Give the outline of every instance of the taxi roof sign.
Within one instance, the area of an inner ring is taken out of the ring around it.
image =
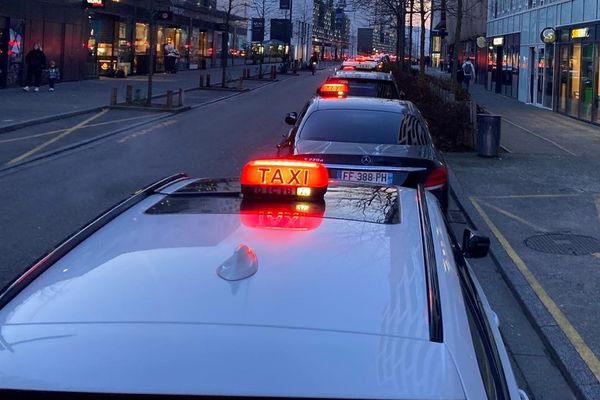
[[[297,160],[275,159],[262,159],[248,162],[243,168],[240,179],[242,192],[245,196],[274,197],[283,196],[305,198],[322,198],[327,189],[329,176],[326,167],[320,163]]]
[[[341,82],[330,82],[332,81],[324,83],[318,90],[319,95],[324,96],[335,96],[342,97],[347,95],[348,91],[348,87],[347,83]]]

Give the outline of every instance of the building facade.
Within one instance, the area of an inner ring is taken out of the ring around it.
[[[547,108],[566,115],[589,122],[600,123],[600,2],[596,0],[575,0],[569,1],[547,0],[490,0],[488,7],[488,42],[490,51],[487,87],[499,93],[510,93],[520,101]]]
[[[220,65],[220,56],[225,16],[214,0],[40,0],[9,1],[0,0],[0,87],[14,86],[22,83],[25,67],[24,63],[25,55],[36,43],[40,43],[48,59],[55,61],[61,70],[63,80],[75,80],[115,74],[118,70],[123,75],[149,73],[150,43],[155,43],[155,56],[154,71],[164,72],[164,44],[171,43],[180,54],[178,69],[208,68]],[[232,56],[238,56],[246,36],[247,27],[245,18],[234,16],[230,25],[229,46]]]
[[[282,39],[281,30],[273,31],[273,21],[290,21],[288,1],[270,0],[264,0],[264,2],[258,2],[258,7],[252,7],[250,11],[251,19],[263,29],[249,29],[248,37],[255,52],[290,52],[293,59],[306,62],[314,52],[321,59],[338,59],[348,55],[350,46],[351,24],[350,20],[346,14],[344,3],[336,3],[332,0],[295,0],[291,2],[292,13],[288,36]],[[291,46],[289,50],[284,48],[289,42]]]

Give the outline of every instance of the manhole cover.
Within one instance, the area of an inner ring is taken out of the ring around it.
[[[595,253],[600,252],[600,241],[593,237],[571,234],[548,233],[527,238],[525,241],[526,246],[534,250],[547,253],[566,255],[589,255]]]

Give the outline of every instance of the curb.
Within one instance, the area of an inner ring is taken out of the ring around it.
[[[108,106],[104,105],[102,106],[97,106],[70,112],[62,113],[36,119],[32,119],[24,121],[14,124],[5,126],[0,128],[0,134],[9,132],[31,126],[45,123],[80,115],[102,110]]]
[[[525,314],[549,352],[552,360],[556,363],[567,382],[578,398],[589,400],[597,400],[599,384],[592,373],[577,352],[564,333],[558,326],[553,318],[500,244],[494,234],[490,231],[465,194],[451,166],[448,165],[448,172],[451,184],[450,189],[450,194],[466,218],[469,225],[483,233],[490,238],[491,244],[489,255],[495,265],[522,308]]]
[[[107,105],[101,105],[75,111],[51,115],[36,119],[32,119],[1,127],[0,128],[0,135],[31,126],[37,125],[68,118],[80,115],[99,111],[105,108],[110,108],[113,106]],[[182,90],[185,92],[196,90],[202,90],[227,91],[243,93],[256,89],[254,88],[246,88],[241,90],[232,88],[190,87]],[[156,94],[152,96],[152,99],[160,98],[166,96],[166,92],[162,94]],[[231,80],[228,82],[235,82],[240,79]],[[249,80],[253,80],[251,77]]]
[[[84,146],[117,134],[129,129],[133,129],[164,119],[170,118],[180,113],[169,112],[165,111],[165,115],[158,116],[149,120],[139,122],[132,125],[125,126],[98,136],[94,137],[59,148],[48,152],[42,153],[37,156],[17,164],[2,168],[0,168],[0,175],[3,175],[4,173],[15,169],[58,154]],[[249,91],[243,92],[237,91],[222,97],[191,106],[187,106],[183,112],[200,108],[225,100],[236,97]],[[269,85],[269,83],[259,87],[260,88]],[[110,108],[110,107],[101,107],[98,109]]]

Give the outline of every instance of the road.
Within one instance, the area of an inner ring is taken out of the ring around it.
[[[253,90],[242,93],[197,91],[189,94],[185,99],[195,108],[180,114],[156,113],[116,110],[103,110],[0,135],[0,185],[3,195],[0,212],[0,285],[6,285],[33,262],[94,217],[140,188],[165,176],[182,171],[196,177],[237,176],[243,164],[251,158],[275,155],[275,146],[289,127],[283,121],[287,112],[300,110],[326,75],[328,71],[319,71],[316,77],[306,74],[282,77],[278,82],[254,84]],[[533,362],[511,353],[519,383],[538,399],[570,399],[574,397],[557,367],[544,355],[546,351],[543,344],[492,263],[489,259],[480,269],[485,274],[480,278],[494,308],[506,325],[502,326],[509,348],[526,348],[542,355]],[[463,229],[465,225],[459,223],[455,229]]]

